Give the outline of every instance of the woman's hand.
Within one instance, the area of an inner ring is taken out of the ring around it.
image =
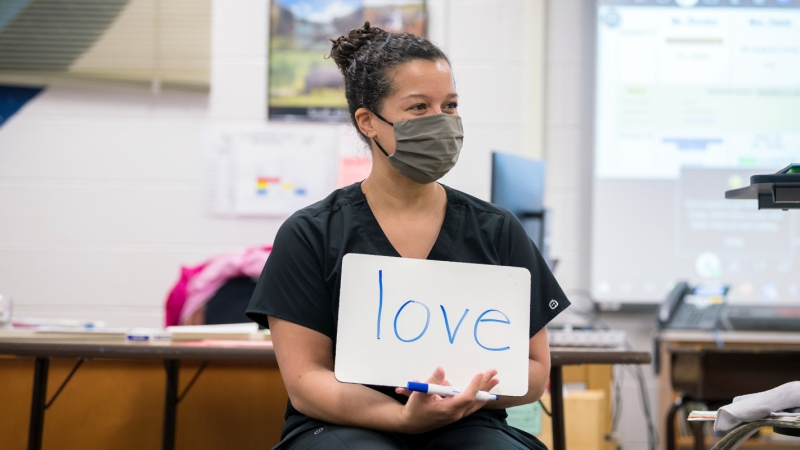
[[[454,397],[445,397],[414,392],[397,391],[409,396],[408,402],[404,405],[395,399],[373,389],[359,384],[341,383],[334,376],[333,342],[327,336],[303,326],[270,316],[269,321],[278,365],[293,406],[302,413],[310,417],[337,425],[358,427],[394,433],[422,433],[453,422],[476,411],[488,403],[474,401],[478,390],[489,391],[498,384],[495,369],[476,376],[464,392]],[[437,384],[448,385],[442,368],[438,368],[428,382]]]
[[[495,378],[497,371],[493,369],[475,376],[465,390],[456,396],[448,397],[417,392],[410,392],[403,388],[397,388],[396,392],[406,395],[410,398],[401,411],[400,423],[402,423],[406,433],[416,434],[426,432],[454,422],[473,413],[484,406],[488,402],[475,400],[478,390],[489,391],[498,384],[499,380]],[[445,378],[444,370],[438,367],[427,382],[432,384],[449,385]]]

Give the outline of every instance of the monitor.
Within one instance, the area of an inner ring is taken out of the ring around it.
[[[491,202],[508,210],[521,221],[526,231],[545,258],[548,259],[546,214],[543,203],[546,163],[541,160],[500,152],[492,152]]]

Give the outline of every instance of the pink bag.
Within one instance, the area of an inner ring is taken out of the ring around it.
[[[205,267],[206,263],[193,267],[181,266],[181,275],[178,281],[171,290],[166,301],[165,308],[165,327],[168,326],[178,325],[181,311],[186,301],[186,293],[188,281],[198,273]]]
[[[230,279],[241,276],[248,276],[256,279],[260,274],[272,248],[270,245],[250,248],[240,253],[225,254],[216,256],[198,266],[181,268],[181,278],[171,290],[166,302],[165,326],[179,325],[184,323],[186,319],[199,309],[203,307],[222,285]]]

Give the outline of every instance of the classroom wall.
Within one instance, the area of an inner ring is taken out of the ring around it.
[[[551,251],[554,257],[559,259],[555,275],[572,301],[573,308],[592,311],[586,297],[589,289],[593,140],[592,133],[593,109],[594,0],[552,0],[547,3],[545,151],[548,167],[545,203],[552,211]],[[615,377],[619,380],[622,403],[618,431],[622,447],[626,449],[647,449],[647,430],[636,375],[637,368],[630,366],[616,366]],[[630,345],[637,350],[648,351],[652,350],[652,336],[655,317],[653,313],[607,313],[599,315],[611,328],[625,330]],[[653,415],[657,410],[657,382],[651,365],[641,368]],[[568,311],[556,320],[567,323],[583,323],[585,318]],[[610,236],[611,240],[624,237]]]
[[[547,12],[545,116],[544,153],[548,166],[545,196],[546,206],[552,210],[551,253],[558,261],[556,275],[562,287],[570,291],[589,288],[589,260],[591,215],[592,107],[592,46],[591,24],[588,14],[592,9],[593,0],[559,0],[548,2]]]
[[[213,218],[204,212],[205,188],[199,142],[200,131],[209,124],[263,124],[266,114],[267,0],[214,0],[211,13],[211,93],[161,91],[157,94],[145,89],[49,87],[0,128],[0,278],[0,294],[14,296],[16,316],[27,317],[103,320],[110,326],[160,326],[163,322],[163,303],[170,287],[178,278],[180,265],[198,264],[209,256],[258,244],[271,243],[283,218]],[[429,0],[430,35],[452,58],[466,134],[463,156],[445,183],[488,200],[490,187],[490,151],[496,149],[535,156],[542,155],[544,1],[508,0]],[[347,148],[342,153],[359,151]]]

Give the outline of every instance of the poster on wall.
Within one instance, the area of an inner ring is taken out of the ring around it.
[[[207,210],[213,215],[285,217],[327,196],[335,186],[337,151],[336,129],[326,126],[271,125],[248,127],[214,127],[205,131],[202,138],[206,166]]]
[[[333,60],[325,57],[331,50],[331,41],[368,21],[374,26],[393,32],[407,32],[421,36],[425,35],[427,23],[425,0],[272,0],[270,9],[269,73],[268,80],[268,116],[270,120],[344,122],[348,120],[347,104],[344,93],[344,79]]]

